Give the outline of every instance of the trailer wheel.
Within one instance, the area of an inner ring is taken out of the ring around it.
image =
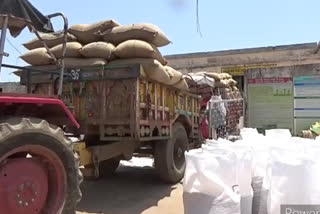
[[[181,123],[177,122],[173,125],[172,131],[172,135],[171,139],[165,142],[157,142],[155,146],[154,156],[155,160],[155,166],[160,176],[165,182],[172,183],[177,183],[183,178],[186,166],[184,153],[188,148],[188,138],[187,133],[184,127]]]
[[[0,122],[0,205],[1,213],[32,214],[48,213],[53,214],[61,213],[66,214],[75,214],[76,204],[81,200],[80,184],[82,180],[82,176],[78,167],[79,161],[73,152],[72,143],[64,137],[64,133],[61,129],[51,125],[47,121],[36,119],[27,119],[12,119],[4,122]]]
[[[111,158],[113,159],[106,160],[99,163],[99,172],[102,178],[103,177],[107,177],[113,175],[119,166],[120,164],[120,159],[118,158]]]

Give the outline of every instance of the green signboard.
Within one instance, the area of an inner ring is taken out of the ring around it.
[[[252,127],[260,129],[263,131],[266,129],[283,128],[293,130],[293,82],[291,77],[282,77],[280,78],[264,78],[248,79],[248,119],[249,127]]]

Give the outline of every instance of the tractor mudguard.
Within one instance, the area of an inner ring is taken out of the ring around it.
[[[80,125],[69,109],[67,107],[62,101],[56,98],[36,97],[31,97],[24,95],[7,95],[0,95],[0,119],[8,116],[13,117],[19,117],[38,118],[43,119],[49,122],[49,123],[61,126],[65,125],[69,127],[75,127],[79,130]]]

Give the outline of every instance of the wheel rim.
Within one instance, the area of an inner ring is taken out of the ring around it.
[[[176,139],[176,141],[174,145],[174,152],[173,157],[175,166],[178,170],[182,170],[184,167],[185,163],[185,159],[184,152],[185,152],[184,143],[181,139]]]
[[[53,214],[60,213],[64,204],[66,196],[66,175],[63,164],[57,155],[52,151],[45,147],[37,145],[26,145],[12,150],[0,159],[0,205],[2,213],[13,214],[37,214],[44,213]]]

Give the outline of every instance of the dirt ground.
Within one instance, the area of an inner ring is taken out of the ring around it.
[[[128,164],[126,164],[121,166],[114,177],[104,179],[96,181],[85,181],[82,185],[83,198],[79,204],[77,214],[160,214],[183,214],[182,189],[182,184],[172,185],[163,184],[150,164],[141,164],[138,159],[136,159]]]

